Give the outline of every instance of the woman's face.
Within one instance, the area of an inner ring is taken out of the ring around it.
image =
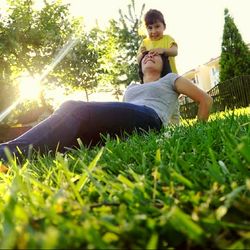
[[[159,72],[159,74],[161,74],[163,65],[163,62],[161,56],[157,54],[151,53],[150,52],[144,56],[141,62],[141,64],[143,75],[148,70],[150,71]]]

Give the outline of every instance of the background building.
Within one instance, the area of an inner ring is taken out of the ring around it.
[[[203,90],[207,92],[219,83],[220,63],[219,65],[220,60],[220,56],[219,56],[215,58],[212,58],[207,62],[195,68],[188,71],[182,75],[184,77],[190,80],[196,85]],[[184,104],[191,101],[192,100],[187,97],[182,95],[179,99],[180,103],[180,104]],[[250,43],[246,45],[248,46],[249,50],[250,48]]]
[[[220,65],[219,66],[220,57],[216,57],[218,58],[213,58],[208,62],[202,65],[200,65],[196,68],[186,72],[182,76],[190,80],[196,85],[203,90],[207,92],[212,88],[219,83],[219,79]],[[182,94],[179,98],[179,101],[180,105],[187,103],[192,102],[192,100],[186,96]]]
[[[208,91],[213,87],[219,83],[219,75],[220,67],[219,63],[220,57],[216,57],[218,58],[213,58],[208,62],[202,65],[200,65],[196,68],[189,71],[183,74],[184,77],[190,80],[196,85],[200,88],[207,92]]]
[[[220,55],[218,57],[210,59],[209,61],[201,65],[200,65],[194,69],[192,69],[183,74],[183,78],[184,77],[190,80],[200,88],[207,92],[208,91],[212,88],[219,83],[219,77],[220,67],[219,63],[220,59]],[[249,50],[250,48],[250,43],[246,45],[248,46]]]

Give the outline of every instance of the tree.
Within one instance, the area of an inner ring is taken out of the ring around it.
[[[29,0],[8,0],[8,7],[6,16],[0,16],[0,57],[1,64],[0,75],[1,93],[0,110],[10,105],[17,98],[18,90],[17,86],[18,82],[17,80],[24,72],[28,72],[32,76],[42,73],[45,67],[52,62],[59,48],[63,46],[71,36],[73,34],[79,31],[80,21],[70,16],[68,5],[62,4],[62,0],[50,1],[44,1],[44,7],[39,10],[33,9],[33,1]],[[65,78],[66,70],[61,70],[60,73],[57,69],[48,76],[48,80],[52,78],[60,82]],[[40,102],[41,105],[46,105],[43,95],[41,95]]]
[[[145,4],[142,5],[138,16],[135,6],[135,1],[131,0],[131,2],[128,6],[127,13],[123,13],[121,9],[119,10],[120,16],[119,23],[120,31],[116,34],[119,34],[119,46],[125,50],[125,53],[120,55],[122,60],[126,62],[125,66],[125,72],[127,72],[127,85],[132,81],[139,80],[138,75],[138,69],[137,62],[136,58],[139,46],[143,37],[141,36],[139,31],[142,25],[142,19],[144,12]]]
[[[98,84],[98,79],[100,68],[100,64],[98,60],[99,57],[98,52],[99,30],[93,28],[89,33],[81,34],[80,38],[78,43],[66,57],[64,61],[59,65],[58,69],[59,73],[62,69],[64,72],[64,77],[63,81],[72,87],[76,89],[83,89],[85,93],[86,100],[89,101],[89,94],[94,91]]]
[[[118,20],[111,19],[108,27],[105,31],[102,37],[102,42],[99,46],[104,48],[101,48],[100,61],[103,74],[102,81],[100,82],[111,84],[114,89],[113,92],[117,99],[121,93],[120,89],[122,85],[127,85],[133,81],[137,81],[138,79],[137,62],[136,57],[137,53],[142,37],[139,33],[142,23],[142,18],[145,6],[145,4],[143,4],[138,15],[135,6],[135,1],[131,0],[131,2],[128,6],[127,12],[124,13],[120,8],[119,12],[120,16]]]
[[[225,9],[224,14],[224,19],[225,19],[222,44],[222,49],[220,61],[220,81],[222,82],[237,76],[250,74],[250,52],[247,46],[244,42],[241,35],[238,30],[235,24],[233,19],[230,15],[228,9]]]
[[[61,0],[51,1],[44,1],[44,7],[40,10],[35,10],[33,7],[33,0],[9,0],[9,7],[8,12],[9,14],[4,23],[8,23],[5,27],[5,48],[7,48],[7,52],[13,56],[9,62],[14,66],[17,72],[26,70],[32,75],[36,73],[41,73],[45,66],[48,65],[56,52],[67,40],[70,36],[78,27],[73,26],[73,20],[71,20],[68,5],[63,5]]]

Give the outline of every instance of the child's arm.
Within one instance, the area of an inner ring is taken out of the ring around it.
[[[140,62],[144,52],[146,52],[146,47],[142,45],[141,45],[138,51],[137,58],[137,62],[139,63]]]
[[[178,55],[178,48],[176,44],[174,44],[169,48],[156,48],[149,51],[157,54],[162,54],[166,53],[169,56],[174,57]]]

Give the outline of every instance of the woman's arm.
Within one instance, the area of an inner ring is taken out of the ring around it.
[[[212,97],[210,96],[205,92],[196,86],[189,80],[183,77],[179,77],[175,82],[175,87],[177,92],[181,94],[183,94],[189,97],[193,100],[198,103],[198,112],[197,116],[198,120],[207,121],[209,116],[213,101]]]

